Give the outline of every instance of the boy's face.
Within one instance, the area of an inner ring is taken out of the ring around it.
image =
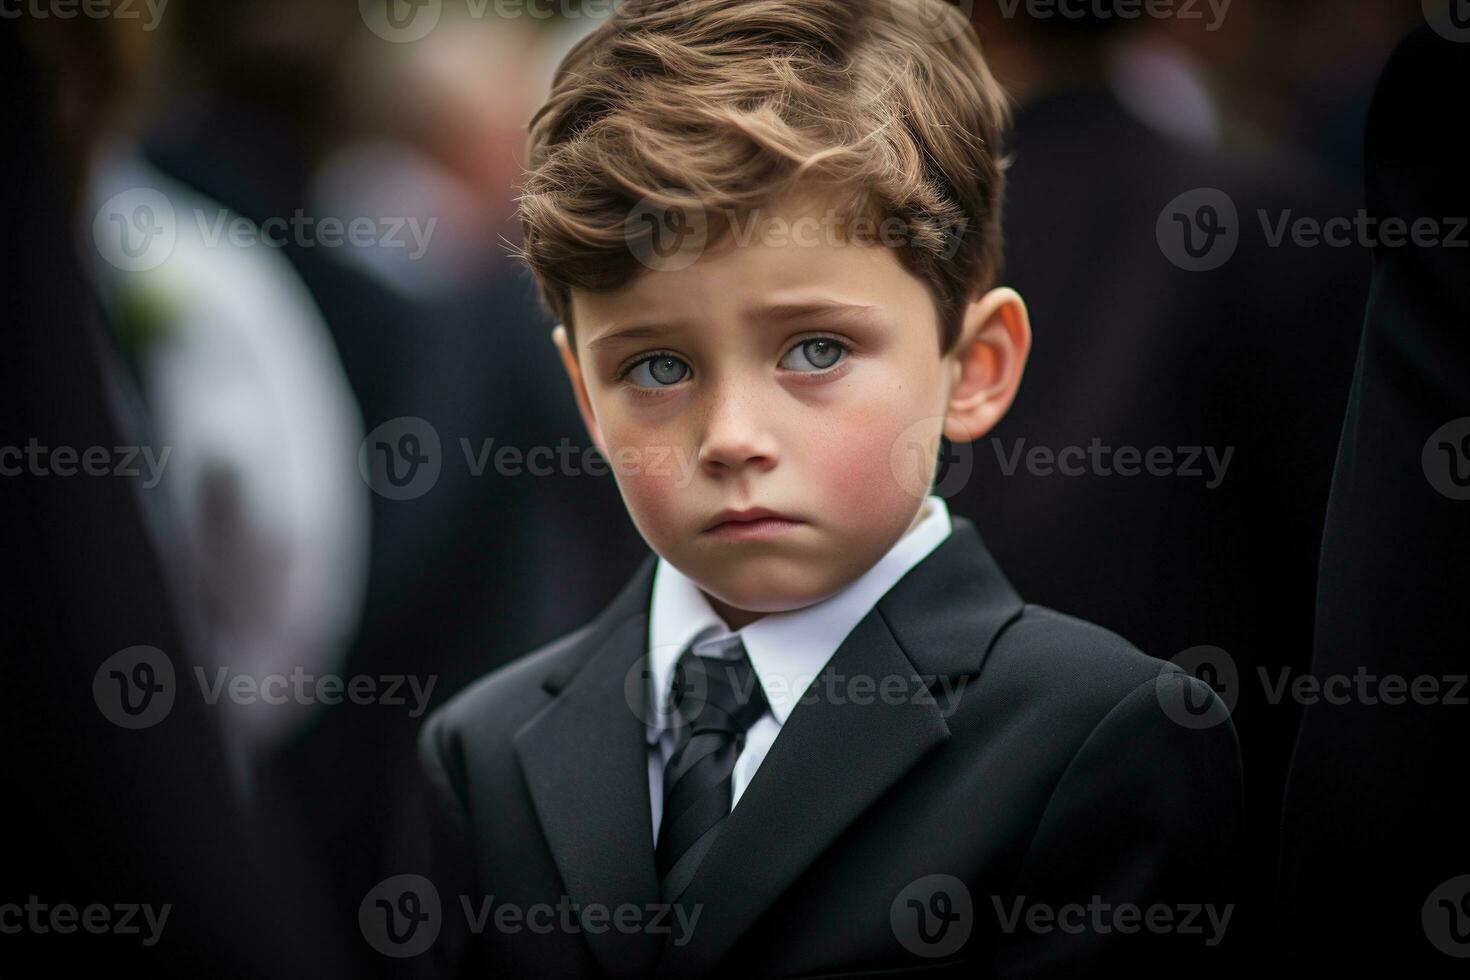
[[[916,520],[934,474],[941,431],[952,439],[976,439],[1008,408],[1030,342],[1024,307],[1010,290],[996,290],[969,307],[955,352],[941,357],[938,316],[925,282],[908,272],[890,246],[844,242],[814,224],[803,237],[793,232],[785,237],[757,234],[738,248],[729,237],[685,269],[647,272],[615,292],[572,291],[576,355],[560,326],[553,333],[593,440],[607,458],[633,521],[652,549],[697,583],[733,629],[768,612],[798,609],[829,597],[869,569]],[[791,221],[830,213],[819,199],[802,197],[763,211],[759,218]],[[721,524],[723,512],[758,508],[783,519]]]

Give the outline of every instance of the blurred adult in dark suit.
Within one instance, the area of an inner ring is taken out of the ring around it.
[[[1007,197],[1006,281],[1028,297],[1037,340],[1012,412],[990,437],[955,451],[938,485],[956,511],[972,518],[1021,591],[1129,636],[1145,651],[1206,674],[1232,705],[1245,765],[1249,856],[1242,902],[1225,942],[1236,955],[1273,956],[1270,903],[1281,789],[1297,713],[1291,703],[1273,703],[1260,677],[1305,670],[1309,656],[1319,535],[1369,265],[1363,249],[1297,248],[1288,234],[1276,248],[1260,219],[1351,217],[1354,203],[1334,196],[1303,161],[1255,158],[1183,142],[1131,113],[1112,87],[1110,46],[1127,26],[981,22],[982,37],[1003,81],[1018,80],[1014,156]],[[1206,206],[1230,229],[1199,261],[1191,258],[1174,215],[1193,221]]]
[[[1470,709],[1466,705],[1466,551],[1470,543],[1470,235],[1463,229],[1470,212],[1470,153],[1455,113],[1456,97],[1470,86],[1470,48],[1424,27],[1401,43],[1381,78],[1369,121],[1365,157],[1369,211],[1389,236],[1392,221],[1412,231],[1401,246],[1376,248],[1372,290],[1333,482],[1322,553],[1313,675],[1331,698],[1306,707],[1291,768],[1282,825],[1281,930],[1302,965],[1418,976],[1463,976],[1470,947],[1470,851],[1461,804],[1465,749],[1470,743]]]
[[[405,468],[402,437],[434,435],[437,476],[403,494],[373,484],[367,593],[356,639],[341,670],[346,675],[415,676],[438,702],[481,673],[583,623],[602,607],[646,552],[619,500],[611,476],[590,474],[586,439],[530,283],[493,252],[461,291],[419,292],[336,249],[288,237],[281,249],[319,306],[361,412],[369,459],[384,451]],[[407,58],[401,47],[365,34],[355,5],[269,0],[223,5],[178,0],[176,77],[190,84],[154,118],[145,147],[151,164],[259,224],[271,218],[405,216],[401,200],[387,195],[371,213],[367,197],[352,199],[360,213],[318,212],[317,175],[344,132],[366,124],[342,102],[338,63],[351,49],[354,63]],[[419,860],[426,846],[412,739],[423,717],[386,706],[326,705],[273,759],[261,791],[297,817],[332,888],[337,930],[356,934],[358,901],[380,880]],[[399,967],[360,944],[361,970],[391,971]],[[454,130],[456,118],[418,112],[423,131]],[[602,541],[568,568],[566,542]],[[441,250],[461,240],[441,228],[427,246]],[[420,147],[408,146],[419,160],[431,156]],[[457,215],[431,214],[445,225]]]
[[[171,601],[175,593],[144,514],[148,495],[122,454],[152,444],[126,368],[101,322],[76,251],[74,214],[89,136],[109,110],[120,52],[104,36],[116,25],[92,19],[54,30],[36,24],[38,58],[16,30],[0,31],[0,70],[8,97],[0,105],[0,194],[8,229],[0,248],[7,303],[6,356],[0,359],[4,462],[0,485],[8,532],[1,562],[0,625],[6,638],[6,678],[0,689],[0,739],[5,746],[7,837],[0,886],[0,971],[10,975],[75,971],[84,976],[341,977],[341,952],[325,935],[319,894],[267,813],[245,805],[216,712],[186,693],[195,637]],[[113,656],[138,645],[154,648],[148,659],[122,663]],[[9,448],[44,449],[22,463]]]

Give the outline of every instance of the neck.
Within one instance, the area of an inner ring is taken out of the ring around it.
[[[744,610],[729,605],[701,590],[711,607],[721,618],[732,631],[737,631],[750,624],[764,617],[767,613]]]

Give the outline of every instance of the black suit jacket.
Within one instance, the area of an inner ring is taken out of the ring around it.
[[[797,705],[681,899],[693,932],[497,929],[472,934],[459,895],[511,904],[648,905],[658,903],[647,776],[643,682],[653,555],[594,622],[475,683],[427,718],[419,742],[441,821],[436,872],[443,927],[433,951],[455,975],[674,977],[722,974],[744,977],[843,975],[860,971],[1007,976],[1083,976],[1134,961],[1210,964],[1201,936],[1133,934],[1005,926],[1017,900],[1057,908],[1070,901],[1149,904],[1230,903],[1241,828],[1242,780],[1235,730],[1210,687],[1097,627],[1021,601],[988,554],[972,522],[956,516],[953,534],[893,587],[850,633],[809,690],[824,693]],[[897,676],[935,695],[863,697],[846,680]],[[1212,719],[1201,728],[1174,721],[1185,704]],[[918,919],[919,909],[951,919],[952,935]]]

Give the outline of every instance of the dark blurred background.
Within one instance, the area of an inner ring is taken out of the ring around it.
[[[15,297],[3,446],[102,447],[169,447],[155,477],[62,477],[2,478],[15,535],[5,631],[50,701],[16,695],[4,719],[28,748],[14,783],[26,814],[4,896],[54,893],[63,867],[80,902],[120,893],[196,896],[189,969],[259,975],[232,943],[261,944],[290,898],[291,950],[256,951],[270,970],[309,945],[336,974],[395,976],[412,968],[371,949],[358,926],[358,904],[379,880],[423,866],[425,841],[412,745],[423,712],[488,670],[585,622],[608,601],[646,552],[605,469],[596,469],[528,277],[509,258],[526,125],[562,56],[607,4],[350,3],[345,0],[172,0],[157,6],[108,0],[104,16],[60,17],[44,2],[5,16],[7,295]],[[1362,140],[1370,97],[1390,49],[1426,16],[1417,1],[1259,0],[1174,5],[1171,17],[1045,16],[1051,5],[978,0],[967,5],[996,73],[1017,99],[1004,276],[1031,304],[1036,344],[1020,399],[992,438],[954,449],[938,490],[977,525],[1025,597],[1113,628],[1159,658],[1218,647],[1241,678],[1233,701],[1247,769],[1253,862],[1229,943],[1242,964],[1285,962],[1270,908],[1282,791],[1298,719],[1290,703],[1269,704],[1257,673],[1309,669],[1321,528],[1370,282],[1369,250],[1272,242],[1255,215],[1352,216],[1362,205]],[[1059,477],[1004,465],[1016,446],[1113,446],[1230,451],[1222,478]],[[158,726],[133,731],[103,719],[86,695],[103,660],[141,645],[161,651],[180,679],[175,710]],[[302,673],[399,682],[404,702],[183,705],[220,669],[228,676]],[[1226,262],[1201,270],[1163,244],[1158,223],[1173,201],[1204,189],[1237,208],[1240,240]],[[121,859],[141,846],[172,855],[157,861]],[[63,859],[85,837],[88,858]]]

